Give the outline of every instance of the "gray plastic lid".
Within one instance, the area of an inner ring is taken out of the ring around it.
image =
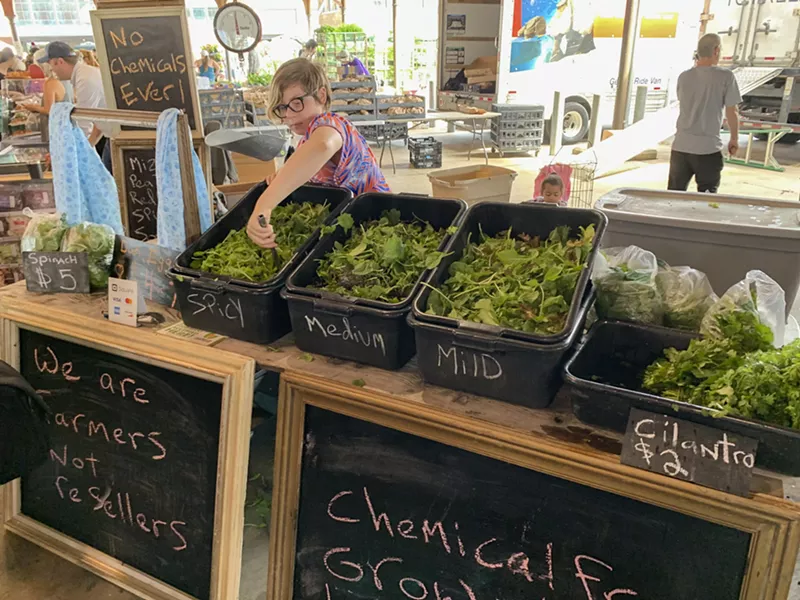
[[[269,161],[279,156],[285,155],[288,139],[285,134],[286,128],[271,126],[251,127],[235,129],[222,129],[212,132],[204,139],[207,146],[241,154],[264,161]]]
[[[611,220],[656,224],[683,228],[751,235],[800,239],[800,206],[799,202],[713,194],[630,188],[618,188],[596,200],[595,207],[605,212]]]

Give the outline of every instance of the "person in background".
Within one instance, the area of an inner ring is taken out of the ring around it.
[[[569,204],[563,197],[564,193],[564,183],[560,176],[555,173],[551,173],[542,181],[541,188],[541,196],[526,201],[522,204],[542,203],[565,207]]]
[[[271,84],[268,108],[270,115],[289,127],[293,134],[303,136],[292,156],[275,175],[268,178],[269,185],[256,204],[247,226],[247,233],[257,245],[267,248],[275,248],[275,234],[269,222],[272,210],[299,187],[309,182],[346,188],[356,195],[368,192],[390,192],[389,188],[376,160],[365,139],[348,120],[329,112],[332,93],[330,83],[322,66],[303,58],[297,58],[286,62],[278,69]]]
[[[105,99],[100,69],[82,62],[78,54],[65,42],[55,41],[48,44],[43,55],[36,61],[40,64],[47,63],[59,80],[71,82],[75,105],[80,108],[106,108]],[[94,123],[84,128],[88,133],[89,141],[96,149],[102,158],[107,169],[111,172],[111,160],[110,145],[107,137],[99,126]]]
[[[680,111],[676,126],[677,130],[672,146],[668,185],[668,190],[687,191],[691,178],[695,178],[698,192],[717,193],[720,184],[723,161],[722,150],[724,146],[720,134],[724,110],[730,132],[728,151],[734,157],[738,151],[739,116],[737,106],[742,100],[736,79],[732,71],[718,66],[721,48],[721,38],[716,34],[706,34],[699,40],[695,58],[695,66],[679,75],[677,86],[677,95],[680,105]]]
[[[210,81],[211,85],[214,85],[221,70],[220,66],[214,59],[210,57],[207,50],[201,50],[201,59],[195,62],[195,66],[198,72],[198,76],[205,77]]]
[[[356,57],[352,57],[347,51],[342,51],[337,54],[337,59],[340,63],[342,67],[345,67],[345,75],[354,74],[360,76],[370,76],[370,73],[362,61]],[[350,73],[351,68],[355,73]]]
[[[26,110],[44,115],[48,115],[53,104],[59,102],[73,102],[73,96],[71,82],[63,82],[58,79],[53,72],[48,63],[43,63],[40,67],[37,63],[37,69],[40,69],[46,79],[42,92],[42,99],[41,104],[30,103],[22,105]],[[45,49],[37,51],[33,58],[36,62],[45,55]]]
[[[299,53],[299,58],[305,58],[309,60],[314,60],[317,51],[318,43],[314,40],[310,38],[305,44]]]

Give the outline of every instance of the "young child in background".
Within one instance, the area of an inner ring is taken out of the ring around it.
[[[568,203],[567,199],[563,199],[564,193],[564,183],[560,176],[555,173],[551,173],[542,181],[541,190],[541,195],[531,200],[523,202],[524,204],[541,203],[556,205],[562,207],[567,207]]]
[[[347,119],[329,112],[332,93],[330,83],[321,66],[302,57],[285,62],[277,71],[270,86],[269,114],[290,128],[291,133],[304,136],[292,156],[275,175],[267,179],[269,185],[256,204],[247,226],[247,234],[258,245],[267,248],[275,248],[275,234],[269,222],[272,210],[293,192],[308,182],[347,188],[356,196],[368,192],[389,192],[390,190],[374,156],[365,139]]]

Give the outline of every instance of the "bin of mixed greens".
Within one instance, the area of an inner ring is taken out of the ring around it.
[[[427,276],[446,256],[445,245],[467,205],[461,200],[440,199],[410,195],[378,194],[362,194],[349,205],[297,269],[290,276],[282,295],[287,299],[297,346],[302,350],[354,361],[387,369],[401,368],[415,353],[414,333],[405,320],[412,302]]]
[[[606,222],[604,215],[598,211],[578,209],[567,211],[544,205],[518,205],[488,202],[472,206],[448,249],[448,255],[436,270],[414,304],[414,316],[419,321],[439,324],[444,327],[479,329],[488,333],[541,344],[558,343],[568,338],[577,325],[580,304],[590,284],[589,278]]]
[[[572,238],[569,226],[558,226],[544,239],[523,233],[514,235],[511,228],[492,237],[481,232],[479,240],[468,242],[460,258],[449,266],[449,276],[442,285],[433,289],[429,296],[427,310],[429,314],[516,330],[528,333],[550,335],[560,333],[565,327],[567,317],[578,282],[593,247],[595,228],[591,225],[579,228],[577,237]]]
[[[320,204],[303,203],[279,205],[272,212],[270,222],[275,232],[277,247],[274,251],[260,247],[249,238],[245,229],[231,230],[220,244],[208,249],[194,252],[190,266],[194,269],[205,273],[224,276],[252,283],[263,283],[269,281],[289,262],[296,252],[324,223],[331,211],[328,203]]]

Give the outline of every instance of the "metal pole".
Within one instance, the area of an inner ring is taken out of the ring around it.
[[[562,146],[563,128],[564,102],[560,91],[555,91],[550,126],[550,155],[555,156],[560,150]]]
[[[399,92],[398,86],[399,80],[398,55],[397,32],[397,0],[392,0],[392,37],[393,57],[394,77],[393,84],[396,93]]]
[[[648,91],[648,85],[639,85],[636,89],[633,122],[636,123],[640,121],[644,118],[646,111],[646,107]]]
[[[592,108],[589,131],[589,147],[593,147],[600,143],[601,128],[600,125],[600,115],[599,117],[601,102],[601,95],[597,94],[592,94]]]
[[[622,49],[620,57],[619,70],[617,81],[616,98],[614,112],[613,129],[619,130],[624,128],[627,108],[630,97],[631,76],[636,38],[638,34],[640,0],[626,0],[625,16],[622,41]]]

